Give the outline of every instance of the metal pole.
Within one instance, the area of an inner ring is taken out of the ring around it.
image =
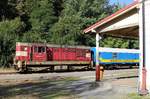
[[[96,33],[96,81],[100,81],[100,72],[99,59],[99,33]]]
[[[141,72],[141,80],[142,78],[141,82],[139,92],[140,95],[144,95],[148,94],[148,90],[146,88],[146,70],[145,66],[146,68],[145,64],[146,66],[145,53],[146,53],[145,42],[146,41],[145,38],[146,40],[145,35],[145,0],[141,0],[141,4],[143,4],[141,6],[143,7],[140,7],[140,17],[142,17],[140,21],[141,21],[141,28],[140,26],[141,30],[140,33],[141,31],[140,35],[141,33],[141,37],[140,37],[142,42],[140,46],[141,48],[140,47],[141,51],[141,54],[143,58],[141,58],[142,64],[140,64],[141,66],[142,71]]]
[[[142,23],[143,37],[143,67],[145,67],[145,62],[146,64],[145,59],[145,49],[146,51],[145,46],[145,0],[143,0],[142,3]]]

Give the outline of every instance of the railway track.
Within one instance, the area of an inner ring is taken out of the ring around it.
[[[40,76],[44,77],[47,76],[45,77],[50,76],[50,77],[53,76],[64,76],[62,77],[68,76],[68,74],[76,77],[80,77],[86,79],[95,79],[95,71],[71,71],[55,72],[38,72],[22,73],[22,74],[18,72],[14,71],[12,72],[8,71],[10,72],[5,71],[7,72],[0,72],[0,77],[3,77],[1,78],[0,79],[4,78],[2,79],[6,79],[7,77],[5,76],[8,76],[8,80],[10,76],[11,77],[14,77],[12,78],[18,79],[18,77],[20,77],[26,79],[28,78],[29,75],[31,79],[35,77],[33,76],[39,76],[40,78]],[[138,75],[138,69],[122,69],[120,70],[105,70],[104,73],[104,79],[119,79],[128,78],[137,77]],[[28,76],[26,76],[27,74]]]

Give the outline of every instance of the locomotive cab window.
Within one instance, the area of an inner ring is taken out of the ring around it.
[[[45,52],[45,47],[38,47],[38,53],[41,53]]]
[[[34,48],[34,52],[38,52],[38,47],[35,46]]]
[[[39,47],[35,46],[34,48],[34,52],[41,53],[45,52],[45,47],[41,46]]]

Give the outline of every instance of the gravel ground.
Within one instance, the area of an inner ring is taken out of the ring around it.
[[[5,99],[131,99],[129,98],[128,98],[128,94],[136,93],[137,91],[137,79],[138,70],[136,69],[124,69],[122,70],[108,70],[104,72],[104,78],[103,80],[99,82],[95,82],[95,71],[88,71],[68,72],[64,72],[44,73],[22,74],[6,74],[0,75],[0,98]]]

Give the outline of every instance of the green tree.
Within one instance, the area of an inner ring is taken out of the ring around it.
[[[7,66],[11,63],[12,63],[13,58],[15,50],[15,46],[16,42],[19,38],[19,34],[20,36],[24,27],[24,23],[21,22],[20,18],[15,18],[15,19],[10,21],[8,20],[4,20],[1,22],[0,23],[0,58],[1,56],[0,61],[0,65],[3,66]]]
[[[135,49],[140,48],[137,46],[139,46],[138,42],[139,44],[138,40],[132,40],[120,38],[109,37],[105,37],[107,38],[103,38],[100,42],[100,44],[102,47],[106,47],[119,48],[129,48],[127,49],[137,48]]]
[[[15,0],[1,0],[0,3],[0,21],[4,20],[5,19],[14,19],[17,15],[17,13],[15,12],[17,12],[14,6],[14,4],[15,3],[11,2]]]
[[[34,0],[30,3],[31,7],[30,5],[31,9],[31,12],[29,14],[30,19],[29,20],[31,23],[32,29],[30,30],[37,32],[41,32],[45,33],[43,32],[48,32],[49,28],[51,28],[54,23],[56,22],[57,18],[58,17],[55,17],[54,9],[52,0]]]
[[[25,33],[24,34],[21,40],[23,42],[34,42],[36,43],[41,42],[39,43],[44,42],[45,42],[45,40],[41,38],[41,33],[38,33],[30,31]]]
[[[109,0],[65,0],[64,4],[64,7],[61,13],[61,16],[59,17],[59,21],[56,23],[54,25],[50,30],[51,33],[52,31],[51,42],[58,43],[60,43],[60,40],[62,44],[81,44],[94,45],[95,42],[92,43],[88,41],[92,41],[94,40],[89,37],[91,36],[85,36],[90,38],[85,39],[82,34],[84,28],[97,21],[97,19],[103,18],[105,16],[110,14],[113,10],[111,6],[109,6],[108,1]]]
[[[58,22],[59,23],[56,23],[53,27],[51,32],[53,33],[52,37],[51,38],[52,41],[51,42],[58,44],[67,44],[74,45],[78,43],[77,39],[81,32],[81,28],[80,23],[82,22],[80,18],[81,17],[75,16],[77,15],[73,15],[71,16],[66,16],[65,18],[61,18]]]

